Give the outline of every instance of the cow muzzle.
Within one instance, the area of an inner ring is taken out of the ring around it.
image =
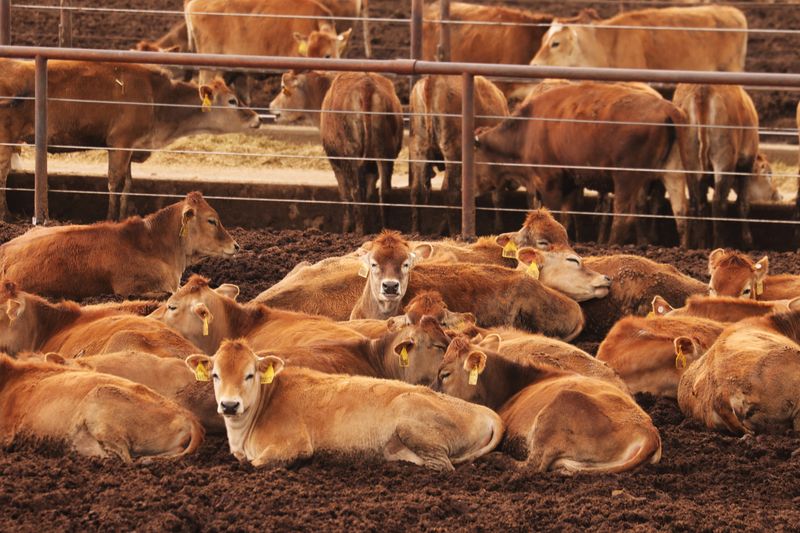
[[[255,116],[250,120],[249,124],[248,124],[251,129],[256,129],[260,128],[261,122],[259,115],[255,114]]]
[[[237,401],[220,401],[218,408],[218,412],[226,416],[235,416],[241,414],[241,402]]]
[[[400,282],[396,280],[384,280],[381,284],[381,296],[388,300],[392,300],[400,298]]]

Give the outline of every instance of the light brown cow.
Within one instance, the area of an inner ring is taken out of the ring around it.
[[[546,207],[569,212],[578,207],[579,195],[583,188],[590,188],[602,193],[614,192],[614,217],[609,238],[610,243],[624,243],[629,239],[634,220],[629,214],[636,213],[641,203],[641,193],[647,183],[660,178],[660,173],[675,157],[674,150],[684,146],[675,139],[688,134],[680,126],[686,122],[684,113],[669,102],[649,92],[625,85],[584,82],[559,86],[525,100],[508,119],[476,136],[476,154],[493,163],[521,163],[533,167],[525,169],[528,176],[525,185],[530,194],[537,193]],[[668,190],[674,214],[685,216],[684,183],[676,180],[664,180],[665,186],[678,187],[676,191]],[[611,137],[616,141],[609,145],[607,139]],[[685,155],[678,149],[682,162]]]
[[[133,50],[152,52],[183,52],[188,51],[188,35],[185,20],[181,20],[173,25],[166,34],[155,40],[144,39],[139,41]],[[192,79],[193,71],[189,68],[178,66],[164,65],[161,67],[169,72],[172,78],[188,82]]]
[[[327,318],[271,308],[257,303],[241,304],[234,300],[239,291],[235,285],[225,284],[215,289],[210,288],[208,279],[194,274],[185,284],[169,298],[164,306],[151,315],[177,331],[208,354],[214,354],[224,339],[245,338],[257,350],[281,346],[290,347],[318,343],[325,340],[363,338],[360,334]]]
[[[718,296],[739,297],[749,299],[779,299],[765,297],[764,294],[769,266],[768,257],[765,256],[755,263],[745,254],[735,251],[718,248],[709,253],[709,273],[710,277],[709,292],[711,296]],[[796,295],[800,295],[799,291]]]
[[[70,301],[51,303],[40,297],[18,290],[13,281],[0,281],[0,307],[6,311],[0,315],[0,350],[13,355],[21,351],[57,352],[66,357],[72,357],[129,350],[143,351],[164,357],[181,357],[198,352],[197,348],[179,334],[158,321],[145,317],[128,314],[113,308],[82,308]]]
[[[676,358],[674,342],[675,338],[683,336],[689,337],[699,349],[704,350],[710,347],[726,326],[721,323],[697,317],[643,317],[629,316],[616,323],[598,348],[597,359],[605,362],[618,373],[633,393],[645,392],[660,396],[677,397],[678,381],[688,361],[683,356]]]
[[[142,162],[149,156],[148,150],[163,148],[180,137],[203,133],[219,134],[236,132],[259,127],[260,119],[253,110],[241,106],[233,92],[219,79],[202,86],[171,80],[167,72],[155,67],[131,64],[61,61],[50,60],[48,64],[48,144],[55,149],[59,146],[96,147],[108,149],[109,171],[109,220],[127,216],[128,196],[132,186],[131,161]],[[5,188],[14,144],[21,141],[32,142],[34,134],[34,102],[29,98],[34,92],[34,62],[2,60],[0,64],[0,94],[7,96],[0,99],[0,143],[11,143],[0,147],[0,187]],[[0,216],[8,213],[4,194],[0,194]],[[74,99],[105,101],[114,103],[75,102]]]
[[[409,98],[411,119],[410,129],[413,133],[409,141],[409,165],[412,205],[430,205],[431,180],[434,175],[434,167],[443,165],[445,170],[442,190],[447,205],[459,205],[461,194],[461,155],[462,133],[461,123],[462,101],[462,81],[460,76],[429,76],[423,78],[414,85]],[[474,82],[475,127],[492,127],[509,114],[505,96],[492,82],[481,76],[476,76]],[[516,167],[504,167],[505,173],[479,163],[475,165],[476,196],[491,192],[495,208],[502,207],[502,193],[509,185],[523,182],[525,174]],[[455,215],[449,211],[439,230],[441,234],[456,233],[458,229]],[[419,232],[420,208],[413,208],[412,213],[412,232]],[[495,215],[495,231],[500,231],[502,221],[499,210]],[[431,163],[438,160],[442,161],[442,165]]]
[[[688,130],[690,134],[682,138],[689,143],[685,151],[698,161],[690,167],[713,174],[714,193],[712,203],[712,217],[725,218],[728,197],[732,187],[736,192],[740,218],[744,219],[742,227],[743,242],[746,247],[752,247],[752,236],[748,221],[751,201],[747,184],[753,180],[762,165],[757,165],[759,144],[758,115],[751,98],[741,86],[677,84],[672,102],[684,111],[691,126]],[[714,219],[713,226],[714,245],[719,246],[723,244],[723,222]],[[705,203],[700,187],[696,185],[688,190],[697,197],[693,200],[699,205]],[[687,175],[687,182],[698,185],[703,176]]]
[[[778,312],[785,312],[789,310],[789,306],[792,300],[762,301],[731,297],[711,297],[696,295],[688,298],[684,307],[674,308],[665,300],[659,296],[655,297],[652,304],[654,316],[679,317],[683,316],[692,317],[698,317],[725,323],[737,322],[747,318],[756,317]]]
[[[530,247],[524,247],[517,250],[518,269],[539,280],[542,284],[566,295],[577,302],[583,302],[594,299],[602,299],[608,295],[612,284],[612,279],[608,276],[597,272],[585,267],[581,258],[569,248],[553,247],[546,252]]]
[[[543,38],[541,47],[531,61],[533,65],[659,69],[744,71],[747,43],[747,22],[743,13],[734,7],[713,5],[697,7],[674,7],[659,9],[647,9],[624,12],[610,19],[598,20],[585,16],[565,21],[555,20]],[[703,32],[697,28],[710,28]]]
[[[351,33],[351,29],[337,35],[331,11],[314,0],[295,0],[288,2],[281,0],[189,0],[184,7],[190,49],[197,53],[242,55],[339,58],[346,48]],[[245,102],[250,103],[250,78],[245,75],[237,84],[237,91]],[[199,79],[201,83],[222,73],[211,69],[201,69]]]
[[[170,458],[179,457],[196,452],[203,439],[203,427],[192,414],[175,403],[157,394],[148,388],[114,376],[79,370],[70,370],[58,365],[35,362],[20,362],[0,353],[0,443],[7,447],[19,438],[51,439],[65,442],[70,448],[83,455],[102,457],[115,456],[129,463],[133,458],[145,456]]]
[[[477,349],[463,336],[452,340],[440,369],[434,388],[463,399],[477,402],[497,410],[507,426],[504,449],[517,459],[525,461],[526,466],[541,471],[553,470],[565,473],[581,471],[596,472],[619,472],[633,469],[647,462],[657,463],[661,455],[660,437],[650,418],[629,395],[607,381],[574,374],[567,374],[545,367],[515,362],[493,352]]]
[[[676,345],[698,357],[684,372],[678,390],[678,403],[683,413],[704,423],[707,427],[736,434],[769,433],[782,433],[789,429],[800,433],[800,320],[800,311],[794,311],[741,321],[727,328],[704,355],[683,338],[676,340]]]
[[[352,21],[348,20],[344,21],[338,20],[339,17],[356,18],[361,17],[364,46],[364,50],[366,58],[372,58],[372,53],[369,20],[369,15],[368,0],[319,0],[319,3],[328,8],[339,25],[348,25],[352,22],[354,27],[356,21]]]
[[[370,245],[366,254],[361,257],[362,264],[358,275],[367,279],[361,296],[352,309],[349,319],[386,319],[399,315],[401,302],[405,295],[411,270],[417,262],[425,259],[430,256],[432,249],[430,245],[422,244],[412,249],[400,233],[392,230],[384,230]]]
[[[708,289],[705,284],[679,272],[673,265],[661,264],[639,256],[620,254],[616,255],[583,258],[583,263],[586,267],[605,275],[613,279],[608,296],[600,300],[591,300],[581,303],[586,319],[585,334],[592,338],[602,339],[616,322],[625,316],[632,315],[646,316],[651,310],[653,298],[659,294],[674,306],[681,306],[689,296],[697,294],[706,294]]]
[[[306,73],[286,73],[282,79],[282,91],[270,104],[270,109],[281,123],[308,120],[320,128],[322,143],[336,176],[340,200],[352,203],[344,210],[343,231],[350,231],[352,226],[357,234],[363,234],[367,225],[367,207],[363,203],[376,201],[376,182],[380,179],[377,200],[383,205],[385,193],[391,189],[391,178],[395,160],[401,149],[403,135],[402,106],[395,92],[393,83],[386,77],[370,73],[326,73],[313,71]],[[380,211],[382,226],[385,219],[382,206]]]
[[[19,289],[43,295],[77,298],[111,293],[125,295],[139,294],[160,295],[177,290],[185,267],[203,258],[211,256],[232,257],[240,247],[223,226],[216,211],[205,201],[199,192],[192,192],[182,201],[171,205],[143,218],[133,217],[122,222],[35,228],[0,246],[0,260],[6,278],[16,281]]]
[[[502,439],[502,421],[490,410],[437,394],[429,390],[393,381],[361,377],[329,375],[302,368],[285,368],[283,360],[273,356],[258,357],[244,341],[226,341],[214,356],[197,355],[187,358],[187,364],[196,371],[202,365],[201,378],[212,379],[219,413],[224,415],[231,453],[241,461],[248,460],[255,466],[287,464],[308,457],[321,450],[342,453],[362,452],[380,454],[387,460],[404,460],[436,470],[453,470],[453,465],[473,460],[493,450]]]

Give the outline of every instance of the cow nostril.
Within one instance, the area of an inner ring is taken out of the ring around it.
[[[385,293],[390,294],[397,294],[399,289],[399,283],[392,281],[388,282],[384,281],[386,282],[382,282],[382,288]]]
[[[235,414],[239,406],[239,401],[233,402],[226,402],[222,401],[224,402],[220,402],[220,405],[224,414]]]
[[[604,276],[604,280],[608,283],[610,284],[612,282],[612,278],[608,276]]]

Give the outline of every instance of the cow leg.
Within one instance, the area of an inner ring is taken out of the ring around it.
[[[747,192],[747,180],[756,178],[755,173],[735,176],[737,183],[737,199],[739,215],[741,220],[742,242],[744,249],[753,249],[753,241],[749,219],[751,206],[749,196]]]
[[[119,220],[121,213],[121,197],[124,193],[124,188],[126,183],[130,178],[130,169],[132,152],[127,150],[116,150],[110,149],[108,152],[108,189],[110,194],[108,212],[107,216],[108,220]],[[125,206],[127,209],[127,202]]]
[[[310,458],[313,454],[313,446],[309,435],[305,428],[290,424],[290,428],[283,431],[278,431],[270,434],[269,441],[262,449],[260,453],[251,461],[252,465],[258,467],[267,465],[280,466],[286,466],[301,460]],[[301,430],[292,432],[288,430]]]
[[[372,178],[366,171],[366,165],[360,165],[351,176],[355,178],[353,184],[348,188],[353,206],[353,216],[356,235],[365,235],[366,215],[368,206],[363,205],[367,200],[367,194],[370,186],[369,183],[373,183]],[[374,191],[374,185],[372,187]]]
[[[609,240],[609,244],[617,244],[621,245],[626,243],[630,236],[630,231],[635,221],[635,217],[631,215],[635,211],[640,188],[633,186],[637,177],[626,181],[628,187],[618,186],[620,183],[615,181],[614,204],[613,211],[615,215],[611,224]]]
[[[433,470],[442,471],[453,471],[454,468],[447,454],[447,448],[444,444],[434,441],[437,431],[431,431],[430,427],[415,420],[414,422],[401,422],[395,430],[395,435],[398,441],[409,450],[408,457],[416,456],[420,461],[413,460],[410,461]]]
[[[598,231],[596,241],[599,245],[608,241],[611,223],[613,217],[609,216],[611,213],[613,208],[612,199],[609,193],[605,192],[599,192],[598,201],[596,212],[601,214],[598,226]]]
[[[500,210],[502,208],[503,204],[504,191],[498,187],[497,189],[493,190],[491,194],[493,206],[495,208],[494,215],[494,231],[497,235],[503,231],[503,227],[502,214]]]
[[[386,195],[392,189],[391,181],[394,165],[394,161],[379,161],[377,164],[380,181],[379,197],[380,209],[381,224],[383,228],[387,227],[386,224],[385,209],[384,205],[386,200]]]
[[[348,204],[350,200],[350,192],[353,184],[349,183],[348,176],[351,170],[349,161],[328,159],[336,177],[340,201],[343,202],[342,226],[341,230],[343,234],[351,231],[353,220],[352,216],[353,206]]]
[[[10,215],[7,202],[7,181],[11,168],[11,163],[12,159],[15,154],[15,147],[11,146],[0,146],[0,219],[4,220],[8,220]]]
[[[714,171],[714,191],[712,203],[712,216],[715,220],[713,220],[713,231],[714,247],[720,247],[724,246],[724,227],[723,222],[715,219],[724,217],[726,212],[725,208],[727,203],[731,185],[731,181],[730,177],[722,175],[720,169],[715,166]]]
[[[460,162],[455,163],[449,162],[445,162],[445,168],[446,190],[444,184],[442,190],[446,205],[452,207],[460,205],[462,175]],[[459,220],[459,216],[460,211],[455,209],[447,209],[447,214],[439,233],[443,235],[453,235],[458,233],[460,228]]]
[[[689,242],[688,221],[684,218],[687,214],[686,185],[686,176],[680,173],[675,172],[673,173],[667,173],[662,177],[662,181],[666,190],[674,217],[681,247],[685,248],[689,248]]]

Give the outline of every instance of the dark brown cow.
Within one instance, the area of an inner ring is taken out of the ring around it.
[[[147,150],[162,148],[178,138],[199,133],[230,133],[258,127],[261,123],[258,115],[250,109],[242,107],[233,92],[219,79],[202,86],[171,80],[167,72],[158,68],[131,64],[61,61],[49,61],[48,66],[48,142],[50,146],[58,145],[107,148],[109,160],[109,220],[127,216],[128,195],[132,185],[131,161],[143,162],[149,154]],[[34,102],[28,98],[34,94],[34,62],[2,60],[0,64],[0,94],[7,98],[0,98],[0,143],[32,142],[34,133]],[[5,188],[14,145],[0,146],[0,188]],[[0,193],[0,216],[7,216],[6,196]],[[76,102],[68,100],[75,99],[112,101],[115,103]]]
[[[526,169],[528,176],[527,189],[540,195],[545,206],[568,211],[577,208],[578,194],[583,186],[604,193],[614,191],[614,218],[609,239],[610,243],[623,243],[629,240],[633,217],[623,216],[637,211],[641,191],[645,184],[660,177],[658,170],[666,168],[678,135],[683,135],[679,126],[685,123],[685,115],[674,105],[646,91],[624,85],[586,82],[560,86],[528,99],[505,121],[476,137],[477,152],[488,161],[496,163],[521,163],[540,166]],[[683,215],[683,191],[672,205],[676,215]],[[641,124],[611,124],[607,122],[632,122]]]
[[[134,217],[122,222],[35,228],[0,246],[0,258],[6,278],[16,281],[20,289],[37,294],[76,298],[112,293],[125,295],[170,293],[178,289],[181,277],[186,267],[204,257],[213,256],[232,257],[240,248],[222,225],[217,213],[203,198],[199,192],[192,192],[182,201],[162,209],[144,218]]]

